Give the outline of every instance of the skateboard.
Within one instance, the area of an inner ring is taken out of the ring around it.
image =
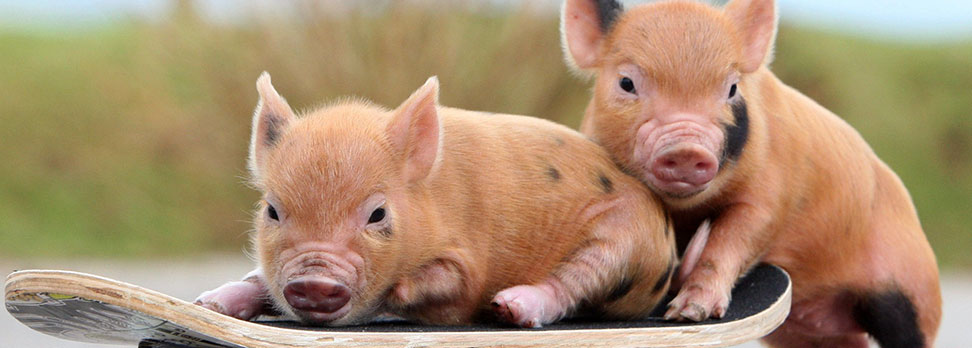
[[[789,277],[781,268],[760,264],[738,282],[732,293],[733,301],[724,318],[694,323],[669,322],[654,316],[636,321],[597,321],[580,319],[563,321],[537,329],[523,329],[497,325],[453,326],[422,326],[398,320],[387,320],[359,326],[339,327],[305,327],[296,322],[279,320],[242,321],[158,292],[110,279],[84,273],[48,270],[30,270],[11,273],[5,282],[5,306],[11,315],[31,329],[53,336],[76,341],[148,347],[185,348],[263,347],[267,348],[348,346],[353,347],[481,347],[485,346],[552,347],[718,347],[738,344],[765,336],[781,324],[788,314],[791,300],[791,285]],[[667,300],[656,309],[657,316],[663,313]]]

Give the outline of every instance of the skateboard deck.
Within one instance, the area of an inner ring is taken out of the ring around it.
[[[5,285],[5,307],[11,315],[31,329],[64,339],[87,342],[136,345],[140,347],[190,347],[213,348],[236,347],[319,347],[336,346],[381,347],[421,346],[426,347],[538,346],[643,347],[718,347],[738,344],[765,336],[781,324],[788,314],[791,300],[791,284],[788,275],[778,267],[761,264],[739,281],[732,293],[732,303],[724,318],[707,320],[699,323],[675,323],[653,317],[638,321],[606,322],[583,320],[567,320],[537,329],[522,329],[496,325],[456,326],[422,326],[400,321],[387,321],[351,327],[305,327],[296,322],[268,320],[249,322],[222,315],[185,301],[133,285],[93,275],[68,271],[34,270],[14,272],[8,276]],[[663,313],[667,299],[656,312]]]

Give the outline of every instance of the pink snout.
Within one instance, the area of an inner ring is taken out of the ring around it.
[[[719,163],[714,154],[698,144],[682,143],[662,150],[651,162],[651,172],[656,180],[655,184],[659,189],[672,194],[691,194],[702,190],[717,175]]]
[[[292,280],[284,286],[284,296],[286,300],[294,309],[307,312],[325,314],[329,314],[337,312],[347,305],[351,296],[351,291],[347,286],[323,277],[318,277],[309,276]],[[327,315],[323,315],[321,319],[326,319]]]

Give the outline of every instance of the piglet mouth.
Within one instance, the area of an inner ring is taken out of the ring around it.
[[[652,181],[650,177],[649,181],[649,185],[657,192],[671,198],[689,198],[701,193],[708,188],[708,184],[700,186],[680,181],[662,182],[656,179]]]
[[[337,312],[331,313],[309,310],[294,310],[295,314],[305,323],[317,325],[325,325],[332,324],[336,321],[345,317],[351,311],[351,306],[346,306]]]

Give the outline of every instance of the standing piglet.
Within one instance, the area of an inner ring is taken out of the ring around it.
[[[261,100],[254,117],[249,161],[254,185],[264,194],[255,219],[255,243],[260,267],[239,282],[233,282],[201,295],[197,303],[243,320],[274,312],[292,315],[309,324],[338,325],[366,323],[384,312],[428,324],[461,324],[498,318],[520,326],[537,327],[574,314],[590,314],[619,319],[644,317],[666,293],[675,264],[674,236],[660,202],[636,179],[623,174],[600,147],[570,129],[544,120],[522,116],[494,115],[437,106],[438,82],[433,77],[398,108],[390,111],[362,101],[346,101],[297,117],[273,88],[266,73],[256,82]]]
[[[647,4],[625,11],[613,0],[568,0],[563,8],[562,27],[565,52],[572,67],[598,76],[581,131],[605,147],[620,165],[661,195],[675,222],[677,241],[687,260],[699,258],[696,264],[682,266],[686,275],[677,297],[671,303],[667,317],[697,321],[725,315],[733,283],[758,261],[780,265],[791,274],[794,286],[792,310],[785,324],[765,340],[772,345],[788,347],[867,347],[869,333],[882,347],[920,347],[933,345],[942,310],[936,259],[924,235],[911,199],[901,181],[845,121],[781,82],[766,67],[777,28],[774,0],[731,0],[723,10],[699,2],[669,1]],[[707,238],[691,239],[696,227],[709,218],[713,222]]]

